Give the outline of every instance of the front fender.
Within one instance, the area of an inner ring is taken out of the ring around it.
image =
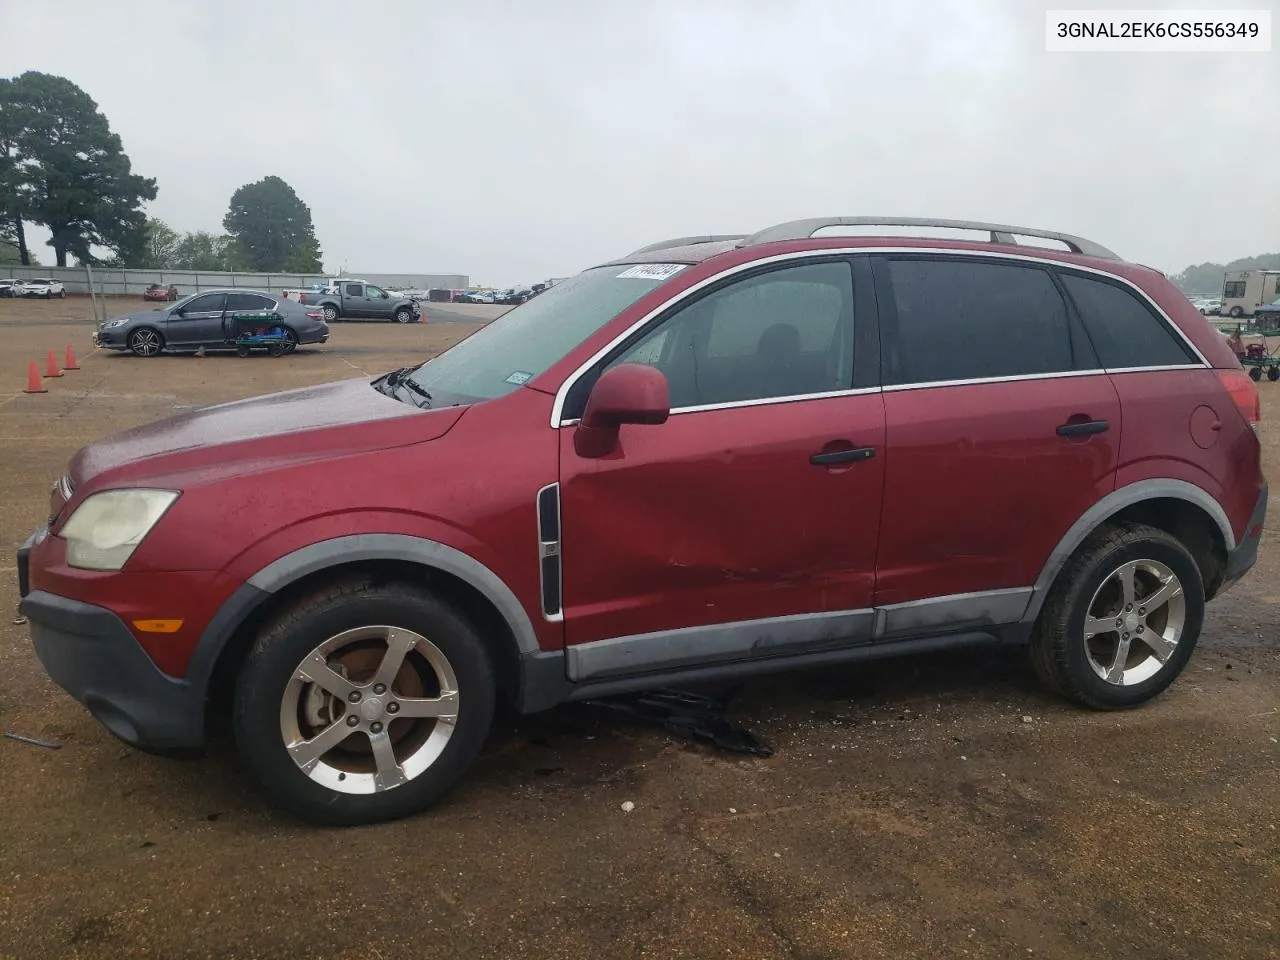
[[[458,577],[487,598],[505,619],[514,637],[522,660],[536,657],[540,650],[531,620],[513,591],[487,566],[461,550],[430,538],[400,533],[365,533],[348,534],[314,542],[279,556],[248,576],[205,627],[189,662],[185,680],[193,691],[206,692],[219,658],[229,641],[246,621],[271,596],[292,583],[321,570],[363,560],[396,560],[414,563]]]

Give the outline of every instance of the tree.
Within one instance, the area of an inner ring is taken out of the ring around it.
[[[180,269],[200,271],[233,271],[242,268],[235,242],[232,237],[225,235],[215,235],[206,231],[197,231],[182,236],[176,244],[171,265],[173,269]]]
[[[1184,293],[1197,294],[1221,295],[1225,272],[1255,269],[1280,269],[1280,254],[1272,253],[1234,260],[1226,264],[1214,263],[1206,263],[1190,266],[1171,277],[1172,282]]]
[[[22,127],[20,113],[12,104],[12,80],[0,77],[0,244],[12,245],[17,254],[15,262],[25,265],[33,265],[33,260],[27,246],[23,219],[29,208],[31,197],[31,187],[19,166],[18,135]]]
[[[224,227],[233,238],[249,269],[262,272],[277,272],[287,269],[291,272],[313,272],[301,266],[320,268],[320,248],[314,232],[310,210],[287,182],[277,176],[268,176],[259,181],[241,186],[231,197],[229,210],[223,221]]]
[[[48,226],[57,266],[66,266],[69,254],[82,263],[94,261],[92,249],[95,245],[116,251],[118,259],[133,259],[146,248],[146,219],[141,204],[156,197],[156,180],[135,175],[120,140],[94,102],[79,86],[62,77],[29,70],[0,86],[0,144],[7,143],[7,160],[0,160],[3,194],[16,198],[18,228],[24,218]]]
[[[0,239],[0,265],[13,265],[40,266],[39,261],[27,252],[24,259],[24,254],[17,243],[12,240]]]
[[[179,234],[158,218],[149,218],[146,225],[146,242],[142,258],[134,265],[146,269],[173,269],[175,256],[181,238]]]

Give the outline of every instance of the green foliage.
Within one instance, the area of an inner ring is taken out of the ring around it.
[[[243,269],[234,240],[228,235],[216,235],[206,231],[199,231],[183,235],[176,245],[171,266],[174,269],[182,269],[202,271],[234,271]]]
[[[156,197],[156,181],[135,175],[120,140],[94,102],[81,88],[63,77],[32,71],[0,83],[0,192],[0,217],[20,228],[22,218],[39,223],[50,229],[57,266],[65,266],[69,255],[81,262],[93,262],[92,247],[99,246],[116,251],[117,259],[131,260],[146,254],[146,219],[141,204]]]
[[[181,236],[163,221],[156,218],[149,218],[146,227],[146,241],[144,255],[136,264],[130,264],[145,269],[172,269],[177,248],[181,240]]]
[[[23,262],[18,244],[11,240],[0,240],[0,265],[16,265],[39,266],[39,260],[28,255],[27,262]]]
[[[1239,259],[1226,264],[1206,263],[1190,266],[1170,278],[1183,293],[1192,294],[1221,295],[1225,272],[1256,269],[1280,269],[1280,252]]]
[[[311,272],[320,270],[320,249],[314,232],[310,210],[288,183],[276,176],[268,176],[261,180],[241,187],[232,195],[228,212],[223,221],[224,228],[234,238],[248,268],[254,271],[265,272],[292,271]]]

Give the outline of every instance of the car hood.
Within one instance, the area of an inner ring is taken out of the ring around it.
[[[122,480],[215,467],[239,473],[278,462],[316,458],[423,441],[444,435],[460,417],[465,408],[455,407],[426,411],[376,392],[367,379],[359,378],[204,407],[120,433],[81,449],[72,459],[69,473],[77,486],[114,470]],[[307,441],[287,442],[285,437],[298,437],[309,433]]]
[[[121,321],[126,322],[137,320],[144,320],[148,319],[157,320],[165,316],[167,312],[164,308],[148,308],[133,311],[110,318],[109,322],[117,322]]]

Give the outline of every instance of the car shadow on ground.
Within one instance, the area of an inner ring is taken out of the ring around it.
[[[826,729],[848,738],[851,730],[884,731],[884,725],[939,706],[982,705],[1038,714],[1073,709],[1038,686],[1022,649],[994,646],[881,660],[842,667],[784,673],[733,683],[692,685],[678,689],[728,701],[727,718],[772,746],[776,760],[807,751]],[[436,805],[437,810],[474,802],[478,793],[505,795],[531,784],[580,789],[617,778],[665,745],[698,753],[713,763],[757,762],[760,758],[718,748],[705,740],[672,733],[660,726],[589,703],[570,703],[533,715],[520,715],[509,707],[499,707],[485,747],[460,784]],[[273,810],[250,785],[235,756],[228,719],[220,716],[212,719],[208,754],[178,765],[173,791],[190,791],[189,801],[219,815],[264,816],[280,823],[303,824]]]

